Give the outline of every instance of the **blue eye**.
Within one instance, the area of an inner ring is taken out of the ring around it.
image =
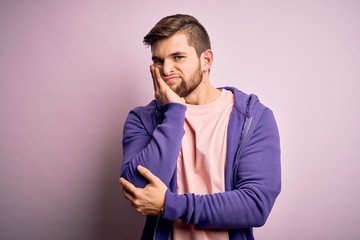
[[[185,57],[183,56],[174,56],[175,61],[176,60],[179,60]]]

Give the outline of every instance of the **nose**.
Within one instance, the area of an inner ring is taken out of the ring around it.
[[[172,62],[170,61],[164,61],[162,67],[162,69],[163,75],[167,76],[172,75],[170,74],[174,71],[173,69],[174,67]]]

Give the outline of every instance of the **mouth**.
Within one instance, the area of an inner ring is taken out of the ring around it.
[[[164,82],[170,84],[168,83],[172,83],[178,80],[180,78],[177,76],[169,76],[167,77],[163,77]]]

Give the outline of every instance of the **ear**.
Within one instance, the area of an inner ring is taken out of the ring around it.
[[[211,67],[213,60],[213,52],[209,49],[207,50],[205,50],[201,55],[201,60],[202,70],[205,71],[209,71]]]

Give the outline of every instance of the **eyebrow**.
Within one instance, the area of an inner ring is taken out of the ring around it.
[[[170,54],[169,56],[174,56],[183,55],[187,55],[187,53],[185,52],[177,51],[175,52]],[[152,56],[152,60],[159,60],[160,59],[161,61],[161,58],[160,58],[156,56]]]

